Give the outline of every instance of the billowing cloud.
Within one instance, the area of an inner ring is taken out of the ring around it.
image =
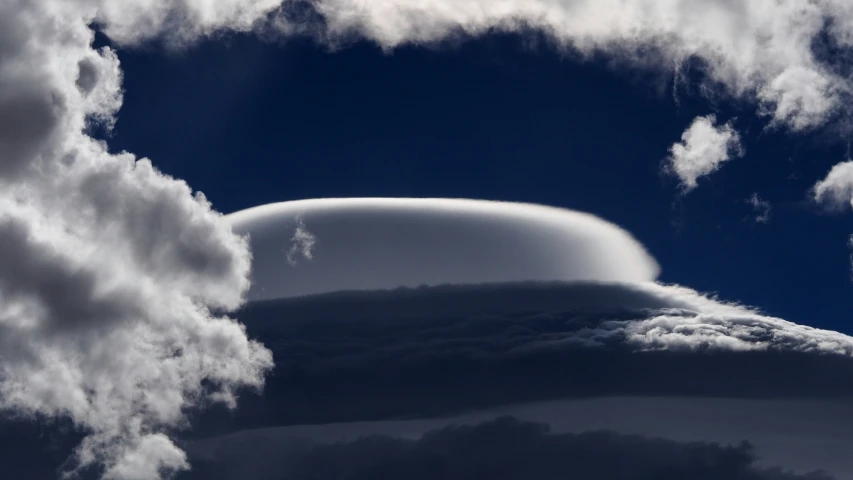
[[[238,387],[260,387],[271,362],[270,352],[248,338],[242,326],[218,312],[239,308],[249,284],[250,257],[245,240],[233,234],[227,221],[182,181],[163,175],[148,161],[127,153],[113,154],[86,133],[92,127],[109,129],[122,102],[121,75],[117,56],[111,48],[93,49],[92,23],[105,18],[109,10],[163,12],[156,4],[84,1],[14,0],[0,3],[0,357],[0,409],[31,421],[68,418],[84,436],[68,469],[98,471],[106,478],[150,480],[187,466],[185,455],[165,434],[184,425],[186,412],[213,401],[233,404]],[[203,25],[206,17],[185,19]]]
[[[684,190],[689,191],[697,187],[697,178],[709,175],[719,169],[723,163],[743,154],[739,135],[730,124],[716,125],[716,117],[712,115],[697,117],[682,135],[681,142],[673,145],[670,149],[670,155],[667,160],[666,170],[677,176]]]
[[[248,297],[253,300],[304,295],[342,290],[365,290],[410,286],[532,280],[643,281],[655,279],[658,269],[657,264],[639,243],[625,231],[594,216],[568,210],[528,204],[451,199],[350,198],[307,200],[265,205],[228,215],[237,232],[248,234],[255,258],[252,275],[253,286]],[[282,252],[281,245],[295,240],[312,252],[311,261],[300,264],[298,269],[282,269],[294,258],[290,252]],[[310,224],[311,236],[293,237],[293,232],[305,231],[305,223]],[[321,241],[314,249],[314,235]]]

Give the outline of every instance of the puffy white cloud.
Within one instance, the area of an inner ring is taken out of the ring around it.
[[[665,169],[678,177],[685,191],[689,191],[696,188],[698,178],[711,174],[720,168],[724,162],[729,161],[732,157],[744,155],[740,141],[740,137],[730,124],[716,125],[716,117],[712,115],[697,117],[682,135],[682,141],[671,146]]]
[[[853,161],[848,161],[835,165],[830,171],[825,178],[815,184],[813,188],[814,199],[832,209],[836,209],[847,208],[848,205],[853,206]]]
[[[305,200],[260,206],[228,215],[236,231],[249,235],[254,257],[250,300],[286,297],[342,290],[365,290],[408,286],[532,280],[642,281],[655,279],[659,269],[655,261],[632,236],[620,228],[594,216],[568,210],[529,204],[452,199],[349,198]],[[308,251],[312,260],[295,269],[283,269],[285,262],[292,263],[296,253]],[[289,253],[282,248],[288,241],[294,243]],[[314,234],[322,241],[314,250]],[[310,225],[312,235],[306,234],[305,223]]]
[[[94,122],[109,130],[122,99],[120,63],[111,48],[93,49],[93,21],[111,22],[110,10],[132,13],[140,9],[157,16],[168,3],[97,2],[93,1],[13,0],[0,3],[0,312],[0,409],[35,419],[67,416],[88,435],[77,451],[70,468],[102,467],[105,478],[152,479],[187,466],[184,454],[164,433],[184,425],[186,412],[214,400],[233,404],[238,387],[260,387],[271,362],[271,352],[247,338],[242,325],[214,311],[239,308],[249,284],[250,255],[245,240],[233,234],[227,221],[185,183],[159,173],[150,162],[127,153],[115,155],[85,133]],[[198,24],[198,33],[206,32],[210,24],[233,25],[238,11],[198,10],[199,2],[191,9],[205,15],[184,19]],[[152,35],[166,26],[135,15],[133,23]],[[180,20],[170,13],[162,21]]]

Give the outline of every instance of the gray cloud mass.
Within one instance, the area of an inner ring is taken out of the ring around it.
[[[607,431],[587,432],[578,434],[552,432],[548,425],[522,421],[509,417],[500,418],[472,425],[452,425],[430,431],[415,439],[375,435],[331,443],[316,443],[299,439],[276,443],[266,464],[257,462],[253,468],[240,461],[241,457],[257,455],[258,446],[236,445],[220,455],[220,462],[198,462],[198,470],[181,478],[187,479],[231,480],[249,475],[260,480],[282,479],[295,480],[417,478],[427,480],[486,478],[501,480],[551,478],[581,478],[587,480],[634,479],[676,480],[691,479],[774,480],[831,480],[833,476],[820,472],[800,474],[756,464],[757,456],[751,444],[721,445],[709,442],[678,442],[635,435],[622,435]]]
[[[245,408],[224,417],[211,413],[194,422],[193,435],[202,436],[265,426],[450,416],[472,410],[551,399],[622,395],[758,398],[840,398],[853,393],[853,339],[843,334],[798,325],[735,305],[724,304],[685,288],[653,284],[549,283],[429,287],[373,292],[342,292],[308,297],[250,303],[241,313],[250,334],[262,340],[275,353],[276,367],[262,398],[246,398]]]

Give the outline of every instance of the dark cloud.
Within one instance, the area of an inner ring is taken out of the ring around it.
[[[452,426],[431,431],[417,439],[404,439],[385,436],[372,436],[329,444],[315,444],[298,440],[262,445],[233,443],[218,453],[216,461],[196,462],[195,471],[179,476],[185,480],[227,480],[241,478],[288,480],[369,480],[392,479],[447,480],[485,478],[494,480],[566,478],[589,480],[713,480],[831,480],[826,473],[793,474],[777,468],[759,468],[752,446],[746,442],[732,446],[709,443],[684,443],[604,431],[555,434],[546,425],[524,422],[507,416],[476,425]]]
[[[276,368],[262,397],[246,396],[241,410],[229,415],[210,415],[195,422],[195,434],[204,435],[248,427],[444,416],[502,405],[554,399],[622,395],[688,396],[750,398],[833,398],[853,394],[853,361],[847,352],[849,338],[833,332],[822,332],[714,302],[676,287],[590,284],[537,284],[533,283],[412,289],[365,293],[343,293],[251,304],[241,313],[250,335],[258,338],[274,351]]]

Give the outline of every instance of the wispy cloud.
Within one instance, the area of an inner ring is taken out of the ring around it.
[[[772,208],[770,202],[763,199],[756,193],[754,193],[745,201],[753,208],[753,218],[755,222],[765,224],[769,222],[771,216]]]
[[[294,233],[291,239],[291,246],[287,254],[287,260],[289,264],[294,265],[298,264],[298,256],[311,261],[313,257],[313,249],[316,242],[316,238],[305,226],[303,218],[301,216],[297,218],[297,224],[294,230]]]

